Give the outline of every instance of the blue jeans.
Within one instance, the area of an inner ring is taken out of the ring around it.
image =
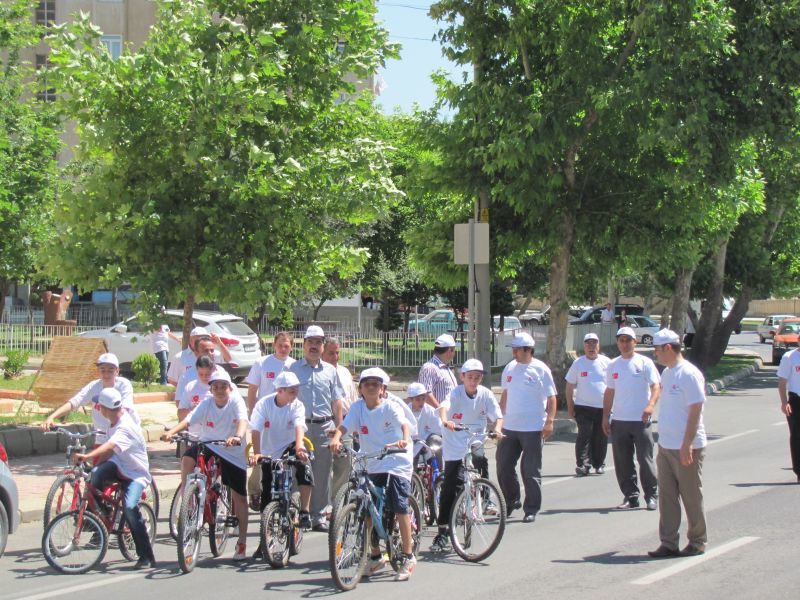
[[[117,465],[110,461],[106,461],[94,468],[91,474],[91,483],[99,491],[116,482],[120,482],[121,487],[125,491],[124,516],[130,527],[138,557],[154,558],[152,547],[141,512],[138,506],[143,491],[145,487],[142,483],[124,480],[119,476]]]
[[[167,381],[168,359],[169,355],[168,351],[164,350],[164,351],[155,352],[154,355],[158,359],[160,367],[160,385],[167,385]]]

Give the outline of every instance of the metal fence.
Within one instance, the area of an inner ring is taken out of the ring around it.
[[[21,325],[0,323],[0,353],[10,350],[22,350],[27,351],[34,355],[44,355],[48,350],[54,336],[69,336],[93,329],[95,327],[68,326],[58,325]]]
[[[109,327],[133,315],[133,308],[127,305],[121,305],[117,312],[117,316],[115,320],[110,306],[104,306],[80,304],[73,304],[68,307],[66,319],[76,321],[78,326],[86,327],[91,326],[95,328],[102,327]],[[10,307],[5,306],[0,323],[12,325],[44,325],[44,311],[39,308]]]

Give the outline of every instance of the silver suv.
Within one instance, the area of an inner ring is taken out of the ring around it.
[[[8,466],[8,457],[4,446],[0,443],[0,556],[1,558],[5,550],[9,534],[14,533],[19,525],[19,511],[18,490]]]

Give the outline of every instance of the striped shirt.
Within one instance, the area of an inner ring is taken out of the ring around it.
[[[450,366],[442,361],[438,356],[434,355],[430,360],[423,364],[419,372],[418,381],[424,385],[433,395],[439,403],[443,402],[449,397],[450,393],[457,385],[456,378]]]

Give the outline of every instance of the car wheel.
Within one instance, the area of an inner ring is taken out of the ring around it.
[[[734,333],[737,335],[741,334],[742,330],[740,326],[735,329],[734,328]]]
[[[642,338],[642,344],[648,345],[652,345],[653,340],[652,336],[648,335],[643,335]]]
[[[765,344],[765,338],[759,334],[759,343],[763,344],[764,342]]]
[[[777,366],[779,366],[781,358],[781,355],[773,352],[772,355],[772,365]]]
[[[9,532],[10,524],[5,506],[1,500],[0,502],[0,556],[1,558],[5,550]]]

